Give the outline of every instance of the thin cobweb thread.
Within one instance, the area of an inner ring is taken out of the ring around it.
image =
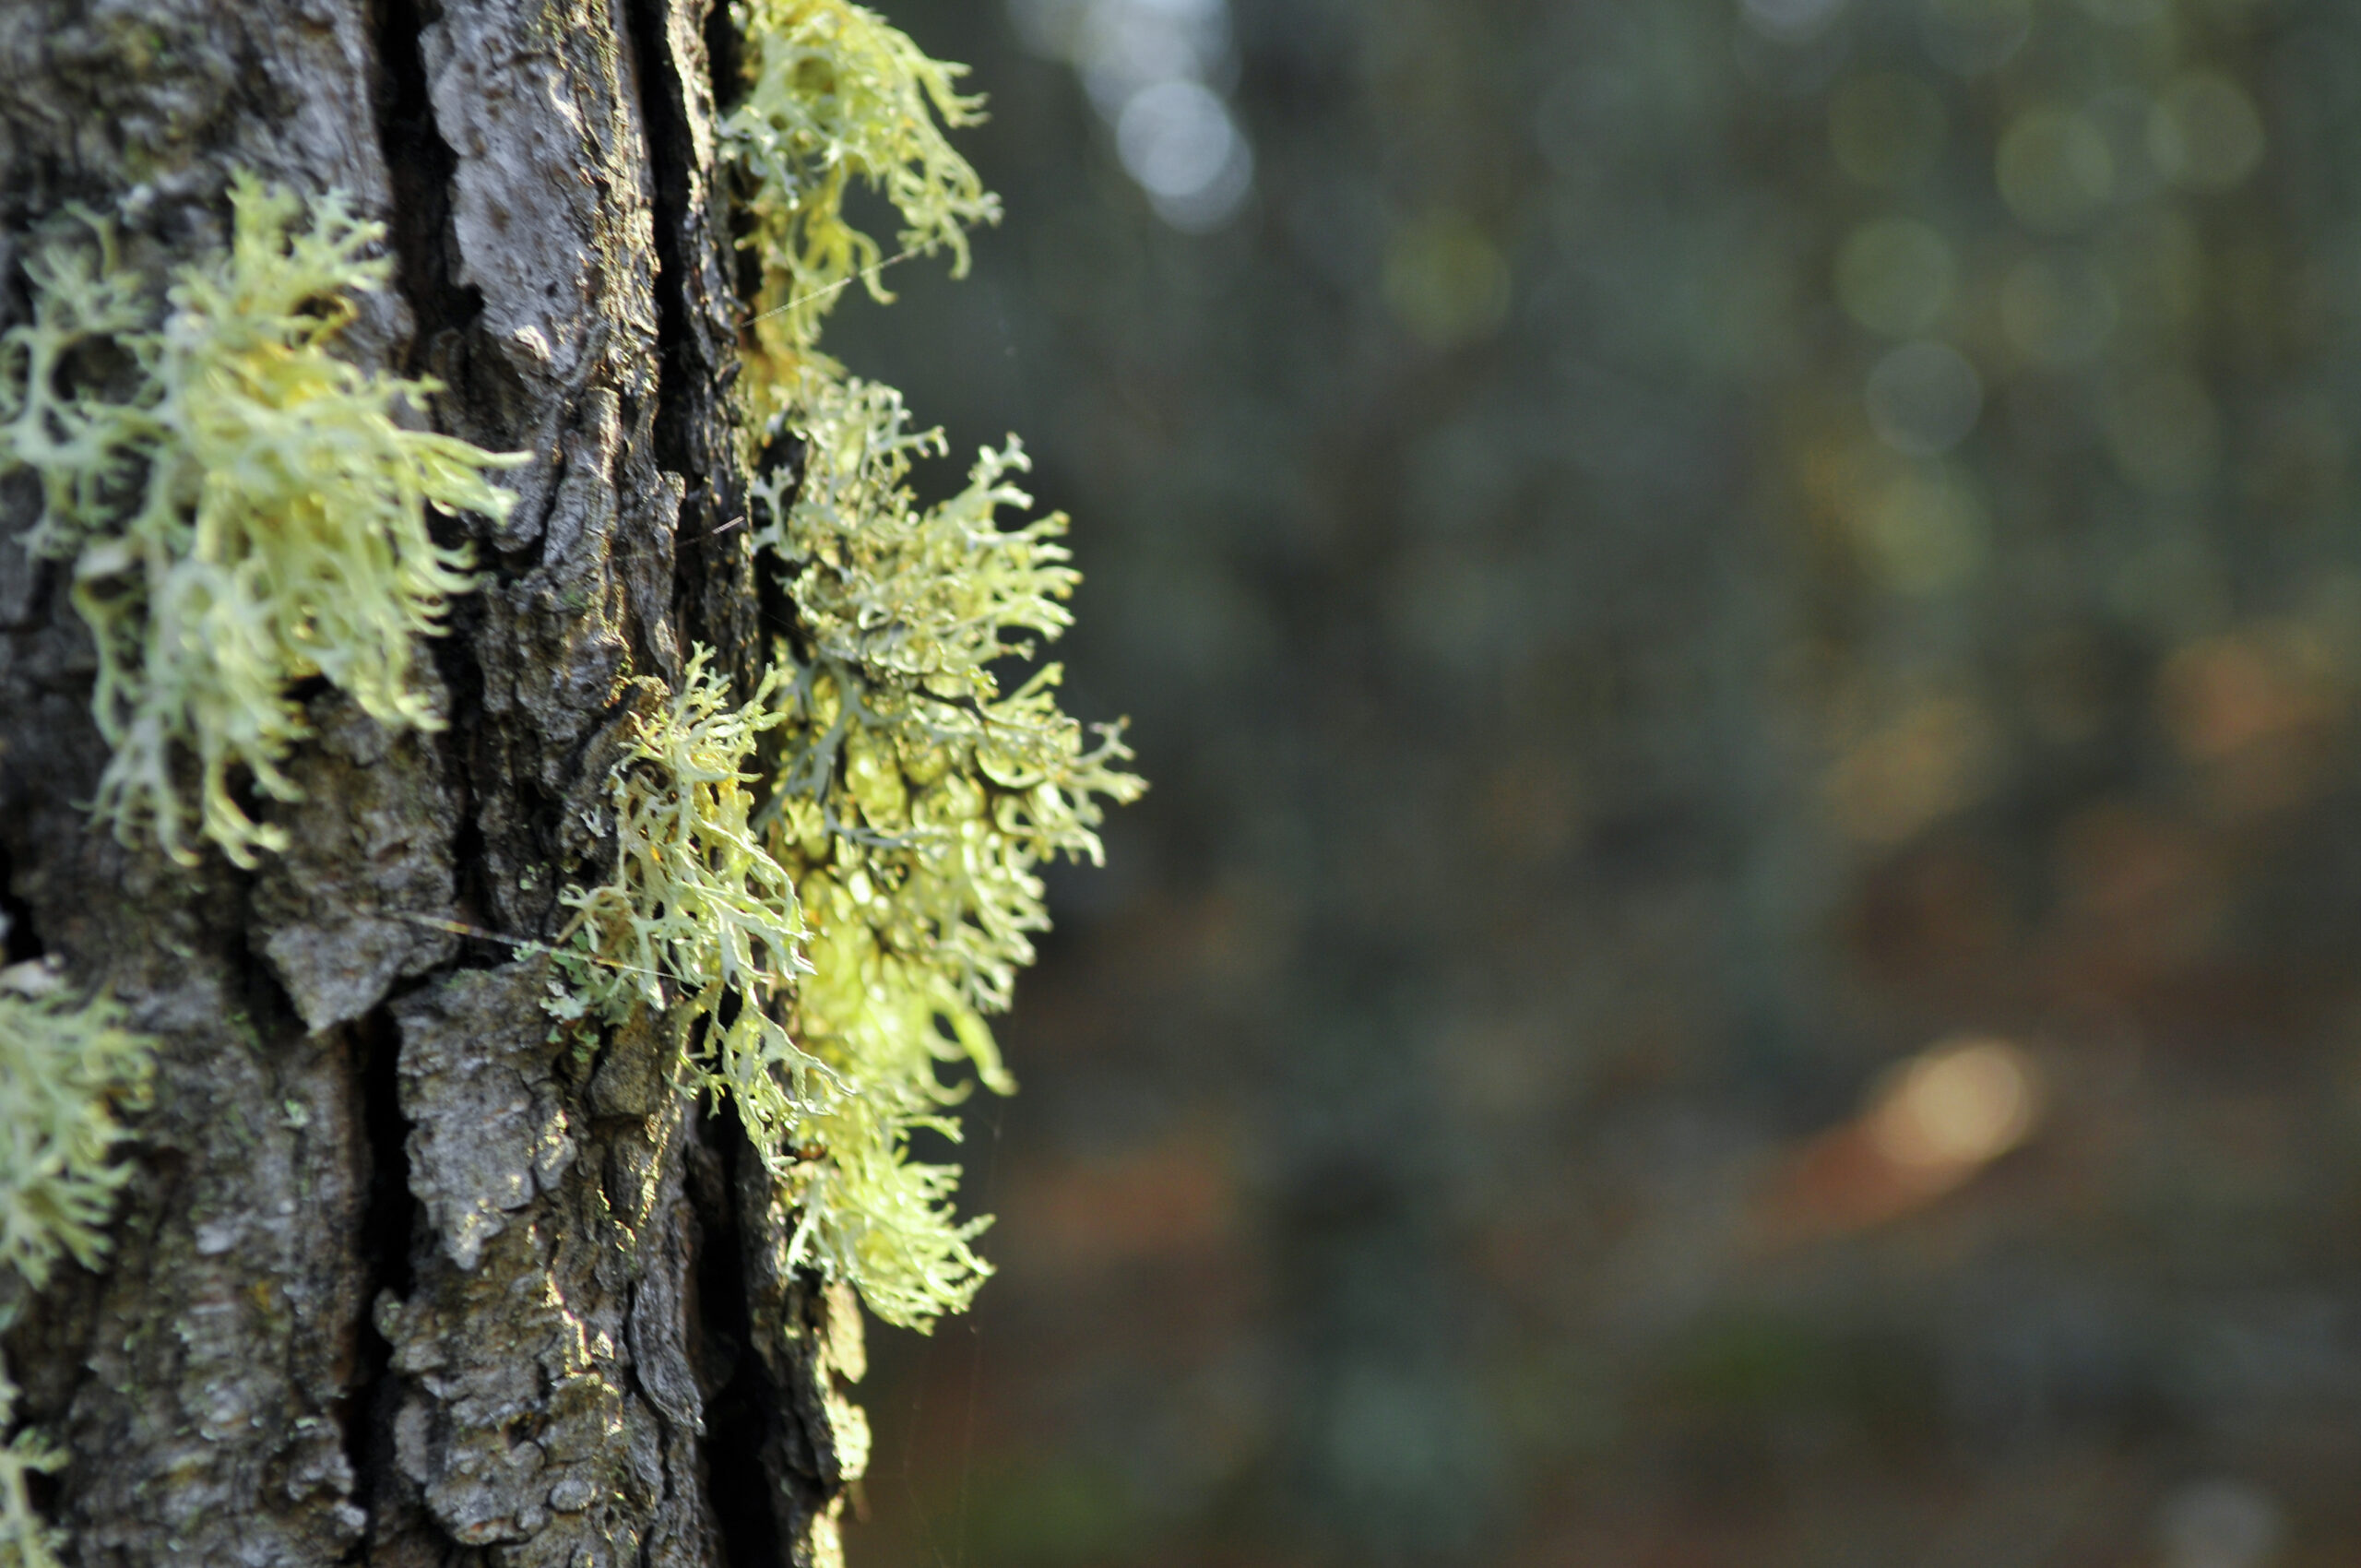
[[[750,326],[787,313],[846,289],[855,282],[872,279],[890,267],[927,253],[926,247],[910,247],[829,284],[790,300],[781,305],[748,318]]]
[[[588,953],[566,950],[543,941],[501,933],[449,919],[409,913],[400,917],[414,923],[455,934],[500,943],[516,948],[554,956],[575,956],[620,971],[652,976],[660,980],[668,978],[657,969],[624,963]]]

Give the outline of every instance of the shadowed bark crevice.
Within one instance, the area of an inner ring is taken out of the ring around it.
[[[687,462],[694,434],[685,427],[695,412],[685,392],[702,365],[693,362],[683,292],[685,228],[693,167],[682,82],[666,27],[671,0],[628,0],[624,9],[629,32],[637,58],[643,130],[647,141],[656,256],[655,292],[658,314],[657,408],[653,424],[656,456],[660,466],[687,477],[693,490],[702,478]]]
[[[782,525],[799,500],[813,454],[809,440],[790,431],[780,431],[765,441],[757,456],[758,470],[765,475],[785,471],[792,477],[779,492],[779,516],[767,514],[749,519],[753,526]],[[771,569],[757,572],[758,615],[765,635],[787,639],[799,659],[808,661],[815,655],[812,640],[801,623],[788,586],[788,574],[773,564]]]
[[[37,959],[45,954],[33,918],[31,907],[16,893],[13,863],[5,846],[0,846],[0,964],[14,964]]]
[[[706,1413],[712,1508],[730,1568],[765,1568],[782,1562],[779,1525],[768,1498],[772,1483],[763,1458],[776,1442],[778,1413],[753,1348],[743,1242],[732,1199],[734,1161],[746,1152],[733,1116],[701,1119],[690,1158],[688,1192],[698,1231],[694,1278],[697,1294],[697,1338],[691,1343],[706,1398]]]
[[[393,1424],[397,1393],[389,1376],[392,1347],[374,1323],[374,1304],[380,1289],[405,1297],[412,1288],[419,1209],[411,1191],[408,1143],[409,1124],[400,1109],[398,1090],[398,1036],[389,1013],[381,1007],[353,1026],[361,1109],[358,1118],[365,1143],[368,1180],[362,1235],[362,1278],[353,1378],[343,1411],[346,1456],[356,1479],[355,1493],[362,1499],[375,1498],[393,1462]],[[358,1561],[362,1548],[357,1546],[347,1561]]]
[[[440,0],[373,0],[371,17],[375,65],[372,100],[387,169],[391,205],[386,224],[397,286],[414,319],[404,368],[412,374],[433,371],[447,375],[469,362],[466,339],[483,312],[481,289],[457,281],[451,229],[452,184],[458,160],[433,116],[421,42],[424,28],[441,12]],[[464,596],[445,611],[451,634],[424,643],[449,695],[448,731],[441,746],[445,783],[457,809],[453,849],[454,912],[460,924],[482,928],[489,907],[483,831],[478,819],[472,766],[483,718],[483,675],[475,653],[482,608],[475,596]],[[515,956],[505,944],[479,938],[463,938],[451,963],[461,968],[493,968]],[[431,518],[441,542],[458,543],[466,528],[457,518]],[[504,576],[497,552],[478,547],[479,565]]]
[[[420,40],[435,0],[374,0],[373,18],[377,75],[372,97],[387,170],[392,205],[387,238],[397,259],[397,282],[410,306],[415,325],[406,367],[414,374],[430,362],[433,344],[440,334],[464,332],[482,312],[481,291],[455,279],[449,233],[452,178],[458,160],[434,121]]]
[[[753,611],[753,571],[746,499],[728,387],[735,374],[735,302],[727,264],[728,233],[718,200],[710,42],[722,3],[697,17],[698,0],[627,0],[624,12],[635,57],[654,221],[658,348],[653,454],[661,469],[681,476],[683,487],[674,564],[674,608],[682,639],[709,645],[742,690],[749,690],[760,673],[762,639]]]
[[[733,21],[728,0],[707,0],[702,31],[717,114],[728,114],[744,97],[743,66],[743,42]]]

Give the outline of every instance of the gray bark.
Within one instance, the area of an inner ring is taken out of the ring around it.
[[[609,849],[585,825],[620,738],[627,675],[677,676],[691,640],[709,642],[742,678],[759,662],[758,600],[722,391],[736,340],[727,219],[718,203],[705,0],[0,0],[0,254],[70,200],[122,212],[139,264],[158,269],[219,239],[231,167],[313,193],[338,187],[388,226],[399,282],[347,335],[353,358],[442,379],[433,422],[492,448],[530,451],[506,525],[469,524],[487,578],[430,651],[449,729],[389,736],[332,690],[312,695],[298,805],[272,808],[294,846],[249,875],[211,858],[194,873],[90,827],[83,813],[106,755],[88,712],[94,656],[54,568],[18,547],[34,500],[20,480],[0,491],[0,849],[13,956],[55,955],[77,983],[110,989],[162,1043],[156,1108],[145,1117],[106,1274],[69,1277],[34,1304],[9,1338],[31,1416],[71,1450],[52,1506],[84,1564],[808,1563],[836,1558],[835,1522],[866,1443],[844,1385],[860,1375],[860,1320],[848,1299],[787,1273],[773,1196],[731,1129],[670,1091],[655,1039],[627,1034],[584,1056],[548,1039],[542,959],[414,919],[538,937],[557,926],[564,882],[594,879]]]

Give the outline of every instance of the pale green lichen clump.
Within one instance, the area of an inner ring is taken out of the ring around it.
[[[412,636],[438,631],[446,599],[470,587],[464,552],[438,546],[426,530],[426,505],[502,516],[512,500],[485,472],[518,460],[396,422],[397,406],[433,391],[433,384],[363,372],[329,351],[361,292],[384,286],[391,261],[366,256],[382,226],[358,221],[333,192],[311,205],[241,174],[230,192],[234,216],[229,252],[175,268],[160,325],[140,279],[120,267],[110,224],[86,216],[35,247],[25,260],[32,319],[0,335],[0,462],[32,469],[42,481],[43,511],[29,548],[71,563],[74,604],[92,631],[101,661],[92,710],[113,750],[94,808],[123,835],[146,826],[178,861],[195,861],[174,757],[184,751],[197,762],[196,829],[241,866],[284,844],[281,831],[253,820],[231,790],[241,779],[281,801],[298,793],[280,766],[305,727],[289,683],[323,675],[389,728],[438,722],[409,681]]]
[[[447,598],[470,587],[464,552],[438,546],[426,529],[427,505],[503,516],[511,500],[484,476],[514,459],[398,424],[397,409],[434,390],[430,383],[366,373],[330,353],[361,293],[384,286],[391,262],[363,255],[381,236],[332,193],[310,206],[242,173],[232,183],[230,249],[175,267],[160,308],[140,275],[123,265],[111,222],[77,210],[36,241],[24,261],[30,319],[0,334],[0,469],[29,469],[40,481],[42,512],[25,546],[70,565],[73,601],[97,645],[93,716],[112,749],[93,810],[126,838],[144,826],[176,861],[196,861],[189,825],[241,866],[284,844],[281,832],[251,817],[232,791],[243,783],[279,800],[298,793],[280,765],[305,729],[289,685],[324,676],[389,728],[439,722],[410,682],[411,636],[438,631]],[[121,1168],[115,1111],[144,1102],[153,1051],[103,998],[70,1005],[50,971],[23,965],[0,973],[0,1266],[42,1289],[61,1256],[97,1267]],[[63,1461],[36,1433],[19,1431],[0,1446],[0,1568],[53,1568],[59,1537],[34,1512],[28,1479]],[[0,1433],[13,1424],[19,1392],[0,1365]],[[195,760],[198,786],[193,808],[175,777],[184,758]]]
[[[65,997],[55,976],[33,964],[0,971],[0,1269],[14,1271],[31,1289],[43,1289],[61,1256],[96,1268],[107,1246],[103,1227],[126,1170],[113,1158],[125,1134],[114,1113],[144,1106],[152,1067],[152,1042],[124,1028],[117,1007],[102,998],[77,1005]],[[38,1516],[29,1492],[29,1477],[58,1468],[64,1455],[29,1429],[0,1443],[0,1568],[53,1568],[58,1535]],[[0,1362],[0,1434],[13,1425],[19,1392]],[[0,1330],[12,1313],[0,1308]]]
[[[1011,1088],[984,1016],[1008,1006],[1016,969],[1033,961],[1030,934],[1049,926],[1037,865],[1058,854],[1099,861],[1100,798],[1131,801],[1144,786],[1116,766],[1130,754],[1110,727],[1093,744],[1053,700],[1061,671],[1051,663],[1003,694],[991,667],[1062,632],[1074,584],[1060,514],[1003,529],[998,512],[1031,505],[1007,477],[1026,466],[1019,445],[980,453],[964,490],[935,507],[919,507],[905,482],[915,454],[942,449],[940,433],[911,433],[898,393],[872,384],[813,377],[799,401],[812,451],[800,498],[788,509],[777,475],[765,487],[769,512],[758,540],[783,568],[805,633],[801,655],[783,646],[788,748],[769,816],[779,860],[795,877],[813,934],[794,1017],[801,1045],[860,1089],[859,1097],[813,1119],[813,1140],[827,1158],[797,1168],[812,1256],[832,1274],[861,1283],[873,1309],[890,1321],[920,1321],[965,1307],[987,1269],[967,1244],[982,1223],[951,1224],[949,1204],[958,1170],[910,1162],[908,1136],[921,1126],[957,1136],[945,1110],[965,1093],[938,1076],[938,1063],[967,1059],[990,1088]]]
[[[968,265],[967,227],[999,220],[1000,205],[943,133],[980,119],[981,98],[958,94],[955,84],[967,67],[931,59],[904,33],[849,0],[734,0],[731,16],[746,43],[745,93],[720,127],[723,156],[736,172],[750,231],[742,243],[755,252],[763,269],[747,350],[753,374],[745,379],[755,429],[777,416],[826,312],[845,287],[858,278],[878,300],[891,299],[879,276],[887,257],[878,242],[845,220],[843,200],[856,180],[885,196],[902,219],[898,254],[951,252],[955,277]]]
[[[1048,926],[1036,866],[1055,853],[1098,858],[1098,796],[1128,801],[1143,787],[1114,766],[1128,754],[1111,731],[1094,746],[1054,703],[1054,664],[1003,695],[990,667],[1062,632],[1074,583],[1058,515],[1003,530],[999,509],[1031,505],[1006,477],[1026,466],[1019,445],[980,454],[964,491],[938,506],[920,508],[906,484],[914,457],[944,449],[940,433],[912,431],[897,392],[851,378],[815,347],[822,315],[856,276],[880,299],[881,246],[848,228],[841,206],[854,179],[880,193],[900,214],[903,252],[951,251],[955,275],[967,268],[966,226],[998,220],[999,207],[935,124],[971,124],[981,104],[953,90],[962,68],[930,60],[903,34],[846,0],[742,0],[736,13],[748,36],[748,98],[731,120],[725,147],[748,187],[764,274],[745,380],[749,428],[803,439],[804,471],[763,475],[752,510],[758,548],[796,606],[799,636],[780,644],[785,759],[765,814],[777,860],[795,879],[812,936],[790,1023],[799,1040],[848,1091],[825,1097],[804,1122],[807,1158],[792,1166],[798,1257],[855,1285],[882,1319],[922,1327],[967,1304],[989,1268],[969,1245],[988,1220],[956,1221],[952,1206],[959,1169],[914,1161],[909,1141],[922,1128],[957,1138],[950,1109],[967,1087],[944,1082],[940,1066],[965,1059],[994,1091],[1012,1088],[984,1016],[1007,1007],[1015,969],[1033,960],[1030,934]]]
[[[1111,731],[1093,742],[1053,703],[1054,664],[1003,695],[990,666],[1063,630],[1075,575],[1061,544],[1062,516],[1003,529],[998,510],[1030,503],[1006,478],[1024,465],[1020,449],[982,453],[963,492],[931,509],[916,505],[905,482],[913,453],[940,449],[939,434],[913,434],[891,389],[829,379],[806,389],[814,427],[831,434],[789,507],[777,474],[758,487],[759,542],[772,561],[802,563],[788,580],[809,638],[805,656],[785,645],[750,700],[734,707],[699,649],[678,692],[639,711],[608,787],[617,868],[603,885],[563,895],[575,911],[549,1010],[564,1023],[626,1024],[642,1006],[665,1014],[686,1087],[731,1100],[753,1146],[799,1213],[789,1260],[853,1284],[882,1320],[919,1328],[967,1305],[990,1268],[969,1244],[989,1221],[954,1217],[958,1168],[914,1160],[909,1141],[922,1128],[958,1138],[949,1109],[966,1095],[938,1069],[964,1058],[995,1091],[1011,1088],[984,1016],[1003,1009],[1047,919],[1037,865],[1055,853],[1099,859],[1100,798],[1133,799],[1142,785],[1116,766],[1128,754]],[[780,769],[766,779],[754,767],[761,735],[784,731]]]
[[[628,747],[608,779],[608,816],[619,847],[615,873],[602,885],[562,895],[576,913],[556,960],[562,977],[548,1008],[563,1024],[594,1016],[608,1025],[623,1025],[642,1005],[667,1016],[691,1087],[731,1098],[757,1150],[776,1161],[814,1091],[809,1056],[795,1047],[779,1019],[800,970],[804,932],[791,880],[753,828],[752,757],[761,734],[786,718],[771,703],[775,671],[742,707],[730,706],[724,682],[707,670],[707,649],[695,649],[680,691],[634,717]]]
[[[1143,788],[1113,728],[1093,740],[1056,707],[1053,663],[1003,693],[992,668],[1062,633],[1075,582],[1059,515],[1003,528],[1001,512],[1032,505],[1010,478],[1028,466],[1019,444],[980,453],[964,489],[940,505],[919,506],[908,485],[914,458],[944,450],[941,433],[913,431],[897,392],[849,377],[815,346],[822,316],[856,278],[881,299],[882,246],[845,220],[847,191],[865,183],[898,210],[904,254],[948,250],[964,271],[967,227],[1000,211],[942,129],[972,122],[980,103],[953,89],[961,68],[931,60],[878,17],[845,0],[738,0],[732,14],[746,36],[747,91],[722,135],[762,267],[741,383],[750,447],[798,436],[807,461],[759,476],[750,513],[764,569],[777,573],[797,613],[758,692],[733,710],[698,661],[668,713],[643,725],[612,789],[624,868],[602,889],[568,896],[583,914],[557,1014],[615,1020],[679,989],[673,1025],[692,1086],[724,1087],[797,1218],[789,1261],[853,1285],[882,1320],[922,1329],[967,1305],[989,1267],[970,1245],[989,1220],[955,1215],[958,1168],[913,1158],[915,1134],[959,1134],[951,1111],[971,1086],[942,1075],[962,1060],[994,1091],[1012,1088],[989,1027],[1048,922],[1038,866],[1057,854],[1098,860],[1101,801],[1133,799]],[[725,926],[760,909],[776,930],[796,929],[801,974],[776,944],[731,977],[714,943],[691,932],[691,908],[712,908]],[[770,778],[748,777],[757,732],[776,726],[779,765]],[[713,742],[704,762],[668,762],[694,732]],[[703,844],[714,845],[700,864],[646,846]],[[680,812],[713,814],[711,826],[685,826]]]

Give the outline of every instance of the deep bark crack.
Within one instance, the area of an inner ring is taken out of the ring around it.
[[[716,188],[723,172],[699,166],[694,118],[707,109],[706,89],[734,84],[736,52],[724,5],[713,4],[697,28],[687,26],[689,0],[625,0],[625,23],[635,59],[642,127],[647,154],[657,267],[654,280],[658,330],[658,388],[653,422],[653,454],[660,469],[680,476],[683,488],[674,556],[673,611],[682,640],[712,646],[731,678],[747,690],[759,678],[763,638],[753,607],[754,587],[745,492],[728,386],[737,368],[728,234]]]
[[[0,963],[14,964],[40,958],[46,951],[38,934],[30,904],[15,892],[13,863],[5,846],[0,846]]]
[[[667,33],[666,10],[671,0],[628,0],[625,21],[638,61],[641,120],[647,146],[657,260],[654,288],[658,315],[657,409],[654,421],[655,452],[659,466],[682,475],[694,490],[706,479],[690,465],[693,411],[682,395],[697,367],[687,362],[693,349],[688,330],[683,246],[691,174],[691,141],[682,84]]]
[[[402,1111],[399,1081],[400,1033],[389,997],[351,1026],[353,1089],[367,1174],[359,1250],[362,1270],[351,1379],[339,1412],[344,1453],[353,1479],[353,1499],[371,1519],[345,1560],[361,1563],[383,1545],[384,1506],[398,1488],[394,1427],[403,1387],[392,1366],[393,1347],[377,1326],[374,1306],[382,1292],[404,1299],[412,1291],[421,1215],[411,1184],[409,1122]],[[423,30],[440,10],[438,0],[372,0],[369,11],[374,53],[371,98],[389,184],[388,236],[396,287],[409,305],[413,328],[402,368],[414,375],[448,358],[482,309],[481,292],[455,279],[450,220],[457,157],[434,120],[422,45]],[[438,750],[457,812],[452,857],[456,911],[466,917],[480,909],[483,842],[467,766],[481,720],[481,678],[464,624],[470,605],[453,607],[452,635],[428,639],[428,648],[449,695],[451,731]],[[485,954],[491,944],[469,941],[446,968],[497,964],[511,956]],[[407,1522],[411,1529],[433,1527],[421,1514]],[[435,983],[432,974],[402,991]]]
[[[456,281],[450,234],[451,190],[458,160],[434,119],[421,40],[436,0],[375,0],[373,9],[377,59],[373,101],[392,196],[387,238],[396,256],[397,281],[416,321],[406,367],[414,374],[430,362],[434,340],[441,333],[463,331],[481,313],[481,291]]]
[[[399,1384],[391,1368],[392,1347],[375,1325],[373,1305],[381,1290],[406,1297],[412,1289],[419,1209],[411,1188],[408,1145],[410,1127],[400,1109],[398,1077],[399,1033],[388,1008],[382,1005],[351,1027],[358,1066],[361,1130],[365,1140],[369,1180],[362,1229],[362,1312],[355,1351],[355,1372],[342,1412],[345,1454],[355,1479],[355,1498],[367,1509],[381,1492],[379,1479],[390,1476],[394,1464],[393,1420],[399,1399]],[[369,1544],[365,1537],[355,1551],[365,1554]]]
[[[637,62],[640,117],[647,146],[656,260],[654,292],[658,316],[657,394],[653,427],[653,452],[659,468],[682,476],[686,488],[681,511],[681,537],[683,540],[703,540],[717,526],[714,466],[705,427],[711,420],[711,378],[690,327],[688,234],[691,227],[689,205],[694,182],[687,91],[669,35],[668,10],[674,0],[626,0],[624,21]],[[676,565],[676,575],[698,567]]]
[[[414,326],[405,364],[410,374],[462,361],[461,344],[482,311],[481,292],[456,279],[451,217],[457,158],[435,119],[425,63],[423,32],[440,15],[440,0],[373,0],[371,10],[375,54],[372,99],[391,194],[387,237],[395,257],[395,283],[410,307]],[[484,913],[497,907],[484,883],[488,858],[468,759],[476,754],[483,716],[483,673],[474,654],[480,606],[470,595],[447,609],[447,634],[426,642],[450,698],[449,730],[441,748],[458,817],[452,855],[455,907],[464,924],[482,924]],[[492,968],[516,956],[505,944],[470,938],[464,940],[451,968]]]
[[[755,1330],[743,1257],[745,1241],[736,1217],[736,1159],[752,1157],[733,1116],[724,1115],[699,1121],[695,1132],[701,1158],[692,1159],[688,1190],[698,1229],[694,1271],[697,1310],[691,1320],[698,1336],[700,1373],[709,1380],[706,1396],[706,1447],[712,1509],[730,1568],[765,1568],[786,1561],[772,1492],[777,1482],[764,1458],[778,1441],[782,1412],[752,1343]]]

